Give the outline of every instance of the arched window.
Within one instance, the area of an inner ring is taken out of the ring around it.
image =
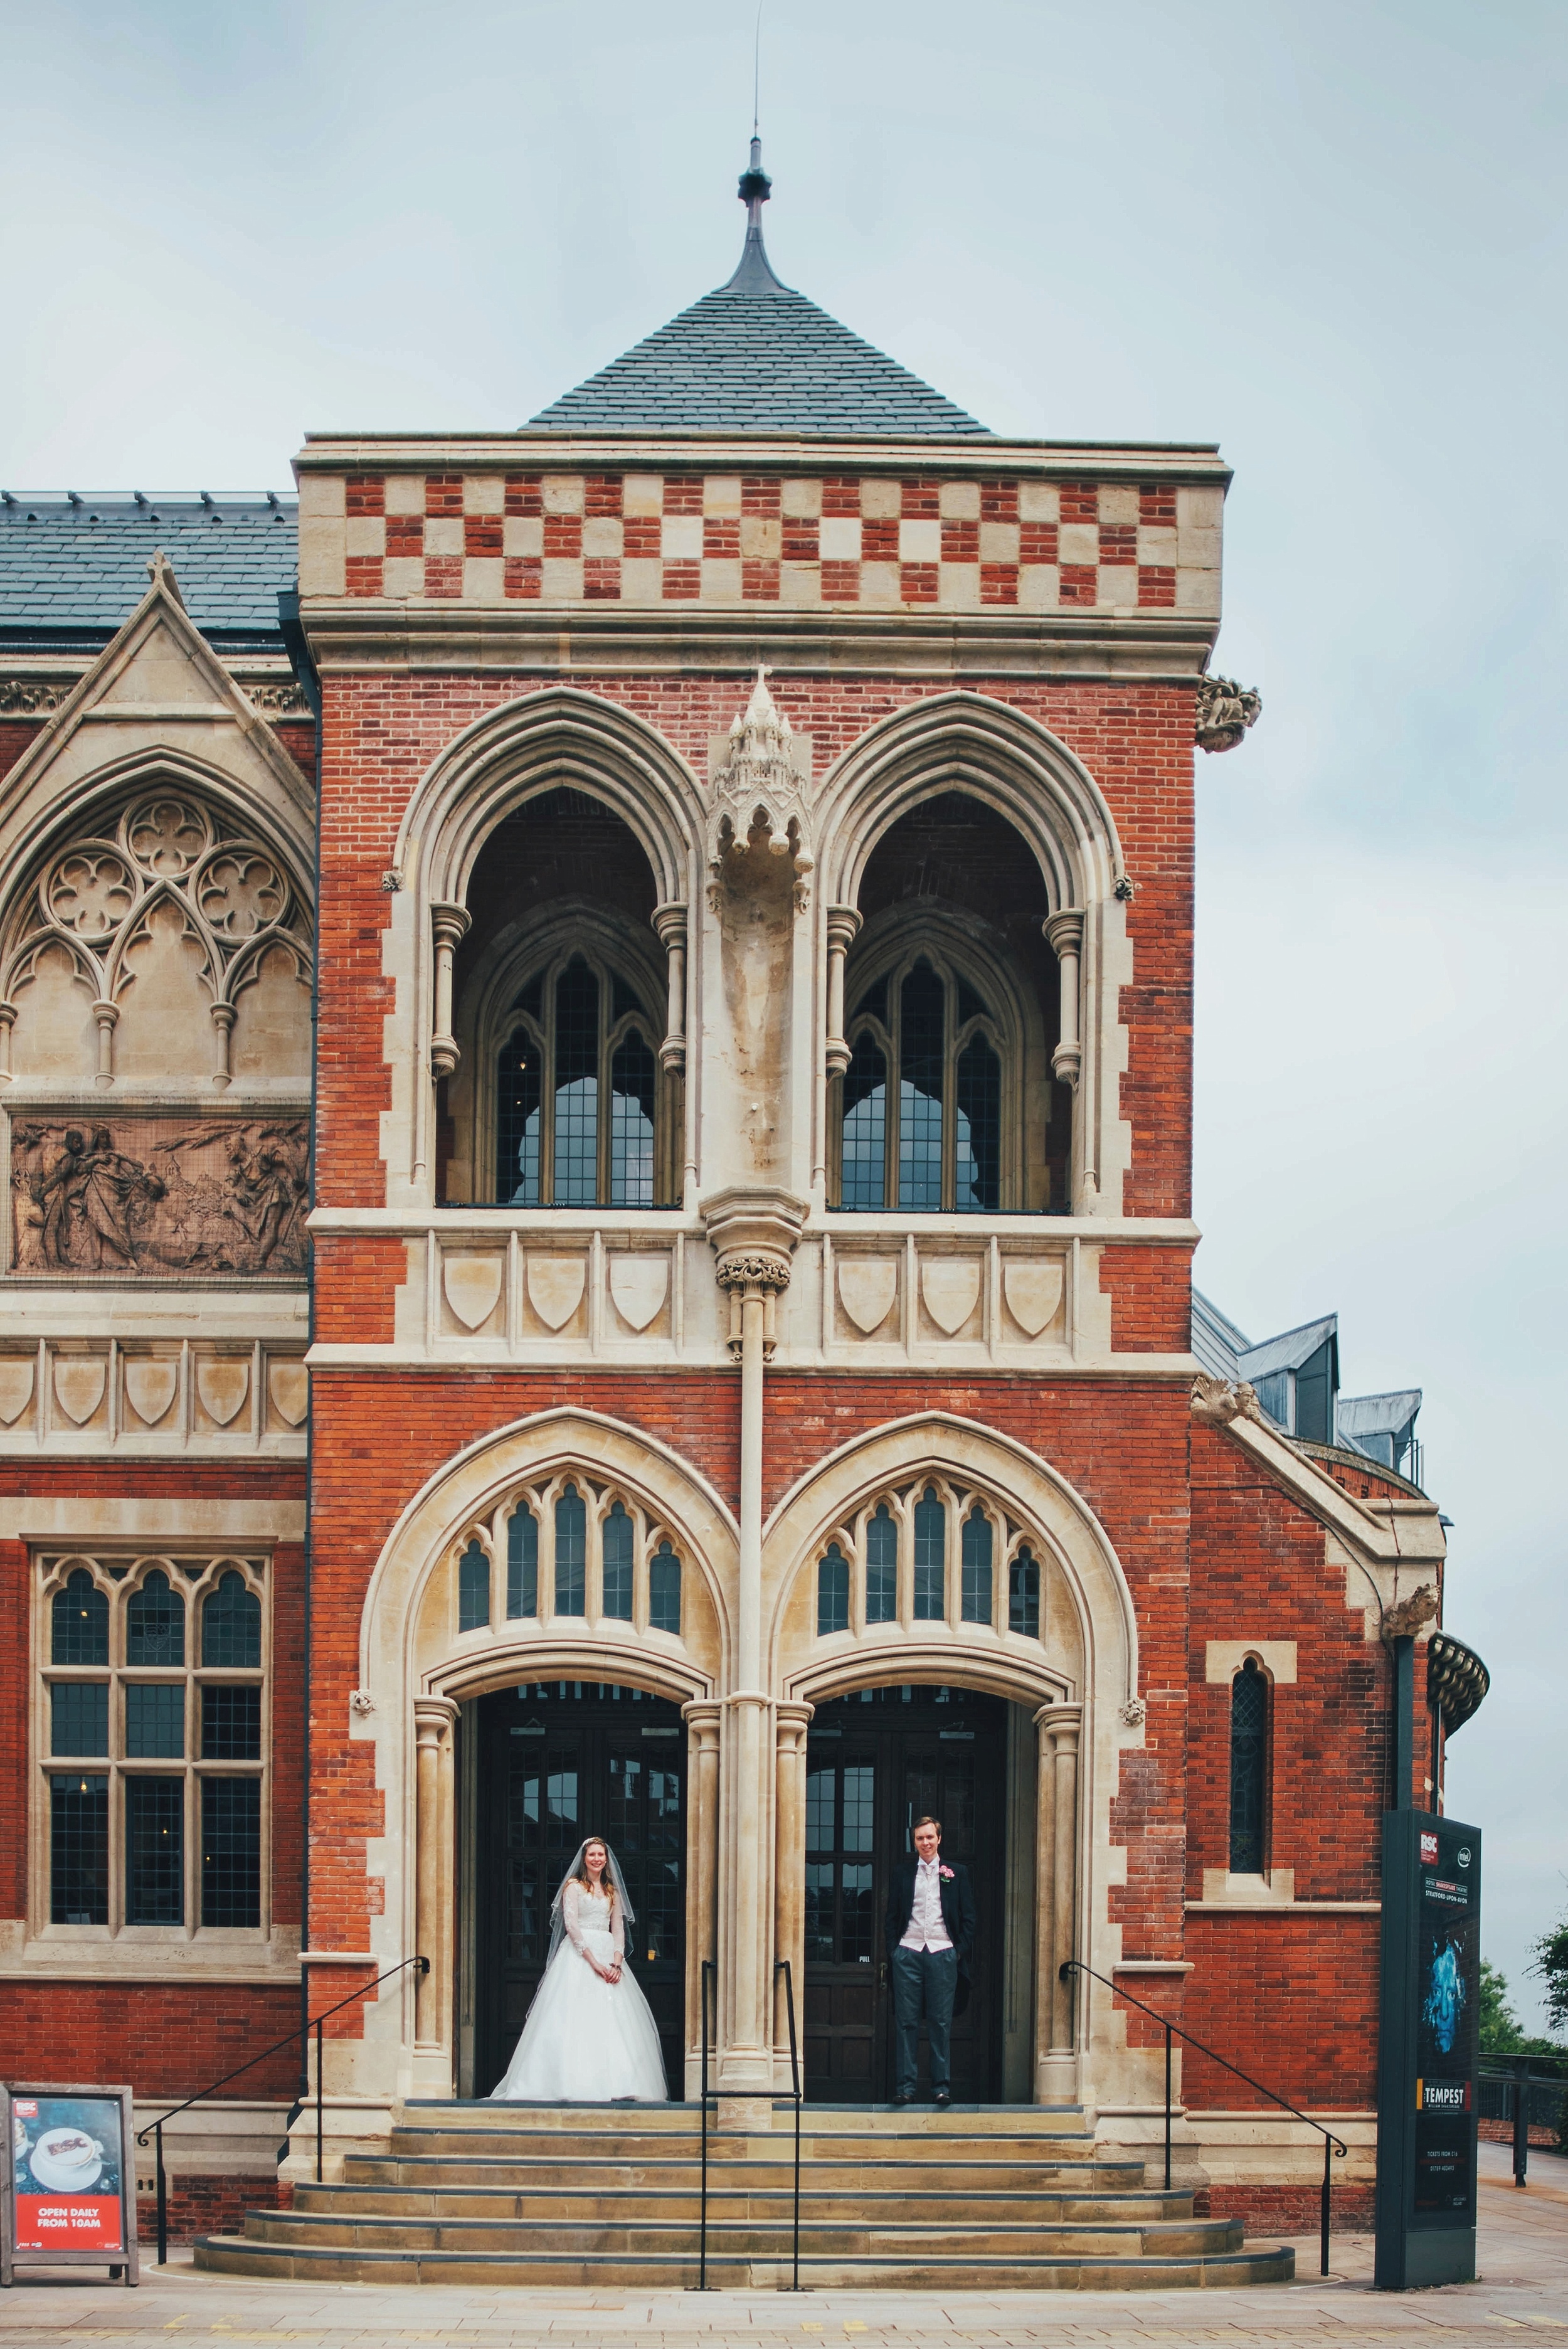
[[[940,1620],[945,1617],[945,1507],[929,1485],[916,1505],[913,1515],[913,1614],[916,1620]]]
[[[459,1630],[464,1632],[488,1625],[490,1619],[490,1564],[488,1553],[477,1537],[471,1537],[459,1562]]]
[[[161,1569],[153,1569],[132,1596],[128,1605],[126,1661],[129,1666],[173,1666],[184,1663],[184,1603]]]
[[[1230,1873],[1254,1875],[1264,1873],[1265,1863],[1267,1745],[1269,1683],[1254,1658],[1248,1656],[1233,1680],[1231,1706]]]
[[[555,1504],[555,1611],[559,1616],[582,1617],[585,1614],[586,1585],[586,1506],[573,1484],[568,1484]]]
[[[603,1526],[602,1547],[603,1614],[607,1619],[632,1621],[633,1614],[634,1525],[623,1504],[616,1501]]]
[[[109,1602],[86,1568],[75,1568],[53,1600],[51,1661],[57,1665],[108,1665]]]
[[[840,1203],[844,1209],[975,1212],[998,1209],[1002,1203],[1003,1063],[999,1025],[989,1005],[956,968],[922,953],[911,965],[882,977],[862,993],[849,1021],[850,1066],[842,1080]]]
[[[520,1506],[509,1516],[507,1530],[507,1615],[509,1619],[532,1618],[538,1614],[538,1522],[527,1506]]]
[[[897,1616],[897,1571],[898,1531],[886,1503],[881,1505],[866,1525],[866,1623],[893,1622]]]
[[[201,1606],[201,1660],[204,1667],[256,1670],[262,1665],[262,1610],[260,1599],[248,1589],[241,1574],[232,1569],[224,1573]]]
[[[818,1635],[848,1630],[850,1621],[850,1569],[848,1562],[837,1544],[831,1544],[820,1562],[818,1572]]]
[[[659,1547],[649,1564],[649,1628],[678,1636],[681,1629],[681,1561],[666,1539]]]
[[[658,1030],[638,988],[613,966],[596,967],[579,952],[533,974],[516,997],[497,1067],[497,1199],[517,1205],[652,1206],[656,1188],[655,1123],[659,1110],[660,1071],[652,1041]]]
[[[1037,1640],[1040,1637],[1040,1569],[1026,1545],[1016,1552],[1009,1568],[1009,1629],[1013,1633]]]
[[[964,1521],[962,1531],[962,1619],[966,1622],[990,1624],[993,1611],[993,1533],[990,1522],[977,1504]]]

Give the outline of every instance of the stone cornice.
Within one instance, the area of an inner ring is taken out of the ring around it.
[[[1099,611],[1048,614],[813,610],[778,605],[668,605],[511,604],[311,597],[302,606],[302,622],[323,678],[371,667],[518,670],[590,677],[597,672],[727,669],[751,674],[761,661],[775,674],[877,670],[907,675],[1107,678],[1198,683],[1221,627],[1218,616]]]
[[[1116,443],[923,438],[913,440],[727,433],[587,435],[524,431],[455,434],[309,434],[294,462],[296,475],[347,471],[520,471],[654,472],[699,469],[710,471],[944,475],[949,478],[1025,473],[1046,479],[1153,481],[1226,486],[1233,475],[1213,443]]]

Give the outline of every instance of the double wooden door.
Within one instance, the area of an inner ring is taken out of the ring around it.
[[[562,1878],[585,1836],[602,1835],[614,1850],[636,1918],[627,1935],[627,1957],[655,2016],[672,2095],[682,2094],[686,1731],[676,1706],[628,1687],[584,1682],[527,1684],[486,1696],[478,1704],[475,2091],[487,2095],[506,2069],[549,1954],[551,1904]]]
[[[903,1686],[870,1690],[819,1706],[808,1733],[805,1867],[804,2054],[807,2095],[829,2102],[885,2101],[892,2088],[892,2011],[883,1921],[891,1869],[913,1847],[913,1823],[926,1812],[943,1821],[943,1857],[963,1861],[970,1869],[979,1917],[969,2004],[952,2028],[952,2085],[957,2101],[993,2102],[999,2095],[1006,1710],[1004,1702],[956,1688]],[[923,2083],[928,2061],[923,2033],[920,2064]]]

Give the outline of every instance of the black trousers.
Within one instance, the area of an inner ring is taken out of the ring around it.
[[[950,2086],[950,2033],[958,1974],[958,1961],[954,1951],[911,1950],[898,1944],[892,1950],[890,1963],[895,2022],[895,2094],[913,2089],[917,2082],[919,2031],[923,2013],[926,2025],[930,2056],[930,2081],[934,2089]]]

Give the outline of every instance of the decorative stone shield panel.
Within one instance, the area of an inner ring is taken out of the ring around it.
[[[234,1419],[247,1399],[250,1387],[250,1362],[242,1357],[217,1357],[198,1361],[196,1371],[197,1390],[203,1408],[216,1423],[225,1427]]]
[[[866,1335],[871,1336],[884,1321],[893,1303],[897,1287],[897,1263],[891,1256],[858,1259],[841,1257],[838,1263],[838,1285],[841,1302],[849,1319]]]
[[[309,1373],[304,1362],[291,1360],[277,1360],[269,1363],[268,1384],[273,1407],[290,1426],[298,1427],[304,1421],[309,1402]]]
[[[609,1288],[616,1310],[631,1329],[640,1331],[647,1328],[664,1306],[669,1285],[669,1259],[665,1254],[654,1256],[617,1256],[611,1258],[609,1268]]]
[[[547,1257],[531,1255],[527,1258],[526,1281],[529,1302],[539,1319],[552,1330],[561,1330],[577,1310],[585,1287],[586,1259],[582,1256]]]
[[[0,1359],[0,1424],[12,1425],[26,1408],[32,1398],[34,1384],[34,1362],[28,1358],[12,1356]]]
[[[979,1299],[981,1264],[975,1258],[934,1258],[924,1261],[921,1268],[922,1296],[928,1314],[941,1330],[952,1337],[968,1321]]]
[[[56,1359],[54,1382],[56,1398],[62,1412],[77,1425],[86,1424],[101,1403],[106,1381],[107,1363],[103,1358],[61,1355]]]
[[[1065,1273],[1060,1260],[1007,1259],[1004,1264],[1003,1285],[1008,1313],[1028,1338],[1037,1337],[1056,1316],[1061,1304]]]
[[[473,1255],[446,1255],[443,1261],[443,1279],[447,1299],[456,1318],[469,1330],[476,1330],[489,1319],[500,1299],[505,1261],[497,1251]]]
[[[139,1418],[149,1426],[156,1425],[166,1414],[173,1402],[178,1383],[178,1366],[173,1361],[142,1359],[126,1361],[123,1375],[125,1394]]]

